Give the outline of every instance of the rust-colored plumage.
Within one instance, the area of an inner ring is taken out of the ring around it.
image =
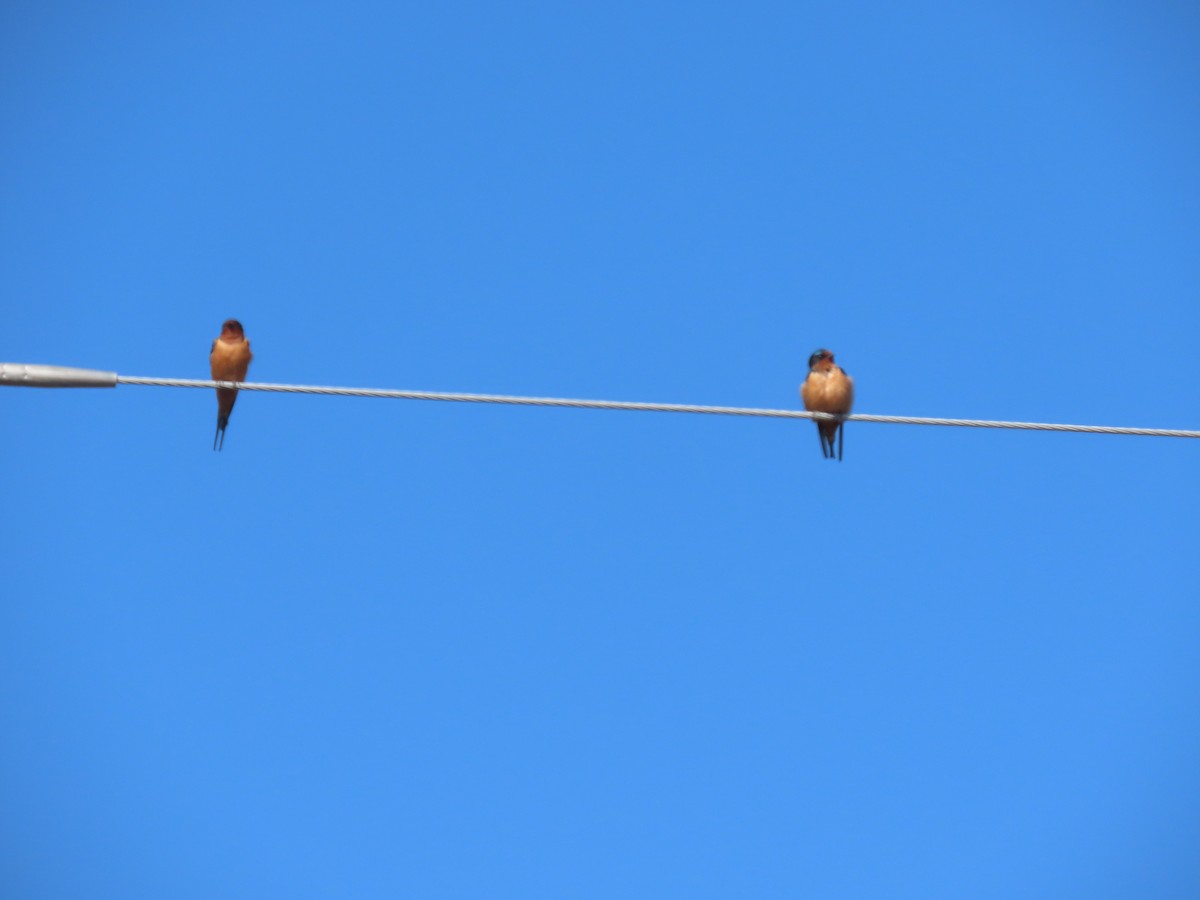
[[[246,378],[249,365],[253,357],[241,323],[233,318],[223,322],[220,336],[213,342],[210,357],[211,376],[214,381],[244,382]],[[213,450],[223,449],[224,433],[238,394],[236,389],[217,388],[218,409],[217,426]]]
[[[799,391],[806,410],[843,416],[851,413],[854,397],[854,380],[842,369],[834,363],[834,353],[825,349],[819,349],[810,356],[808,374]],[[836,458],[841,461],[844,422],[840,419],[821,419],[816,421],[823,456],[830,459],[834,458],[834,442],[837,438]]]

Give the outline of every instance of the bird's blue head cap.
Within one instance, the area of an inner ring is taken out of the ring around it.
[[[818,363],[824,360],[828,360],[832,362],[834,355],[830,350],[822,348],[815,351],[809,358],[809,365],[810,369],[815,367]]]

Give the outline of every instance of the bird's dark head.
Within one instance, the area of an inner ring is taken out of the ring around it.
[[[226,337],[240,339],[244,338],[244,332],[242,324],[237,319],[229,319],[223,322],[221,336]]]
[[[810,357],[809,362],[810,370],[819,369],[827,369],[833,364],[834,358],[833,352],[827,349],[817,349]]]

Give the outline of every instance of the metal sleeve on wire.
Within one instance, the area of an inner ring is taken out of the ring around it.
[[[117,373],[97,370],[34,364],[0,363],[0,385],[35,387],[115,387],[118,379]]]

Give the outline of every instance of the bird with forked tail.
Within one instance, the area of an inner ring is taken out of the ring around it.
[[[849,414],[853,406],[854,394],[854,381],[842,368],[834,364],[834,354],[826,349],[819,349],[809,357],[809,373],[800,388],[800,394],[806,410],[831,414],[841,417]],[[816,421],[823,457],[830,459],[835,458],[834,445],[837,438],[836,459],[842,461],[844,421],[840,418],[832,419],[821,418]]]
[[[220,336],[213,341],[210,357],[211,376],[213,381],[245,382],[249,365],[253,357],[241,323],[233,318],[223,322]],[[223,449],[224,434],[238,394],[237,389],[217,388],[218,408],[217,426],[214,438],[213,450]]]

